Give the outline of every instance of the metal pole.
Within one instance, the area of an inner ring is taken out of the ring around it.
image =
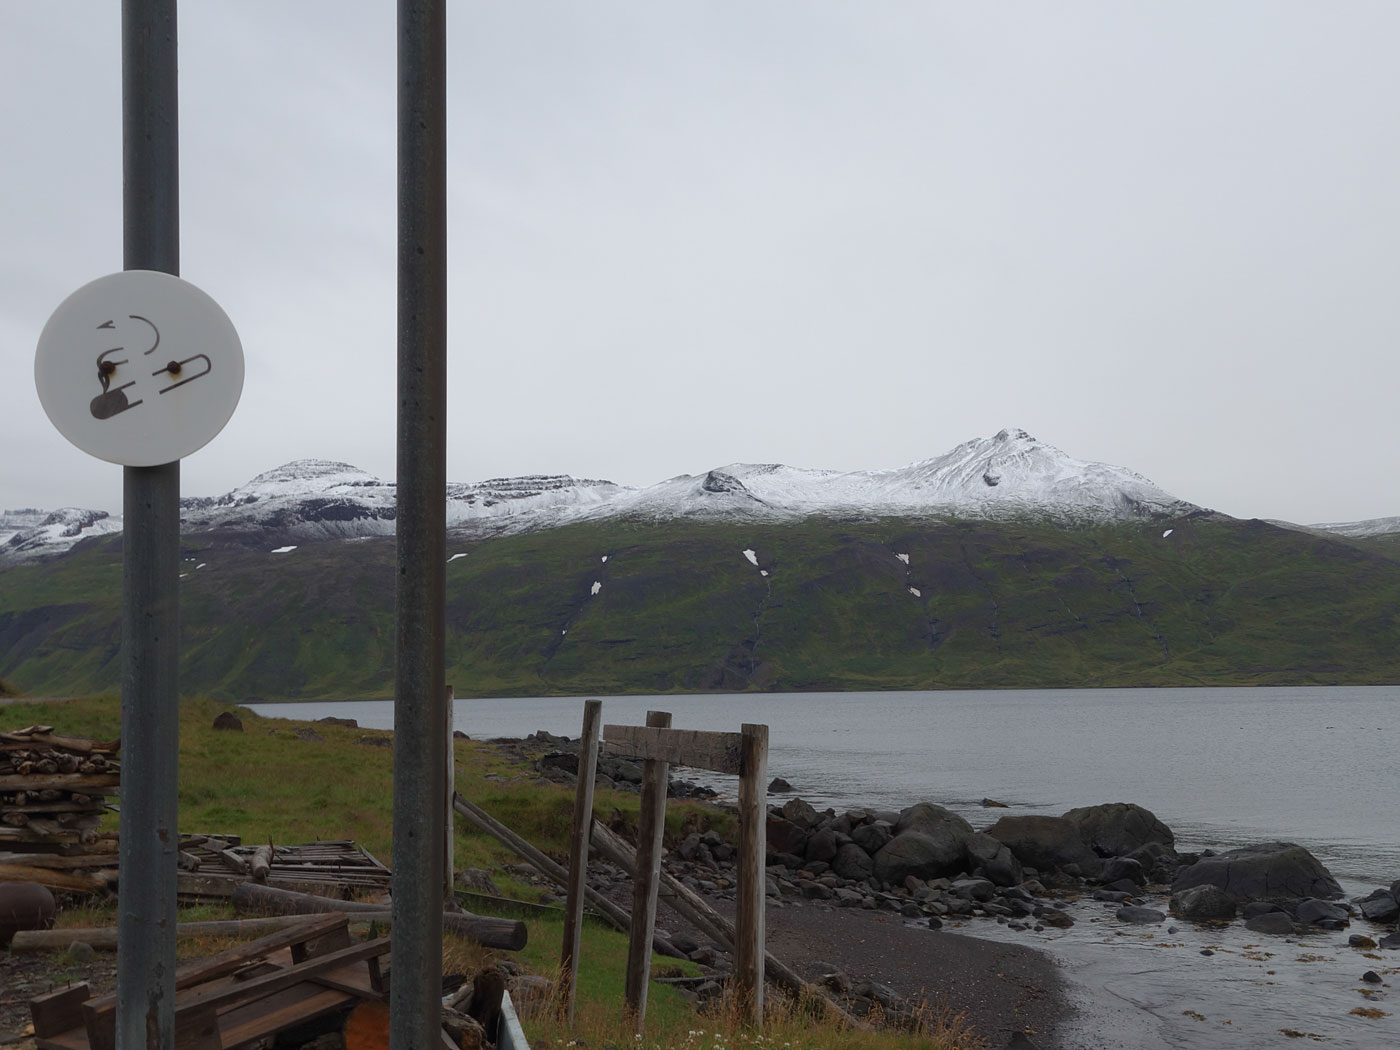
[[[122,649],[122,822],[120,844],[116,1049],[173,1048],[177,846],[179,461],[153,467],[124,467],[124,534]],[[124,269],[156,270],[179,275],[179,191],[176,0],[122,0],[122,25]]]
[[[390,998],[392,1050],[434,1050],[441,1046],[441,977],[444,841],[441,795],[444,783],[446,696],[444,665],[446,430],[446,188],[445,0],[398,0],[398,361],[397,544],[393,919]]]

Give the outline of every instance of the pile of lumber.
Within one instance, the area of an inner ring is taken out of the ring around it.
[[[392,878],[390,870],[366,850],[351,840],[329,840],[297,845],[243,845],[237,836],[219,835],[182,836],[179,846],[181,870],[201,878],[183,878],[182,887],[194,892],[201,879],[213,886],[213,880],[252,881],[295,889],[322,890],[337,896],[348,896],[368,890],[388,891]]]
[[[55,735],[52,726],[35,725],[0,734],[0,843],[70,841],[89,843],[96,841],[98,827],[108,807],[105,798],[120,794],[119,740],[107,742]]]

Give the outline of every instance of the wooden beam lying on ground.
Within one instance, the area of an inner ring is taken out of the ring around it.
[[[383,905],[343,901],[244,881],[235,888],[231,900],[236,911],[263,911],[287,914],[345,913],[351,916],[384,912]],[[527,942],[527,926],[519,920],[486,917],[463,913],[443,913],[442,928],[488,947],[513,951],[521,950]]]
[[[54,889],[70,892],[83,892],[92,893],[105,892],[109,886],[106,881],[90,875],[82,875],[45,868],[24,865],[0,864],[0,882],[33,882]]]

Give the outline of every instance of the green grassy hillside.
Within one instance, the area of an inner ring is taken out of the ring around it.
[[[459,696],[770,690],[1400,682],[1400,562],[1387,551],[1247,521],[1198,516],[1164,523],[1071,530],[1036,524],[883,520],[762,525],[596,523],[448,547],[468,554],[448,564],[448,676]],[[392,692],[394,547],[392,539],[327,542],[276,555],[199,534],[184,542],[182,689],[225,699],[389,696]],[[119,679],[120,548],[114,539],[45,563],[0,569],[0,677],[30,695],[68,695],[115,689]]]

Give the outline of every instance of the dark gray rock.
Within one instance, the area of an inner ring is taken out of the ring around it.
[[[1341,906],[1313,898],[1298,901],[1294,908],[1294,916],[1298,922],[1311,925],[1320,925],[1326,922],[1347,923],[1350,917],[1348,911]]]
[[[221,712],[213,721],[212,728],[216,730],[237,731],[243,731],[243,725],[241,719],[237,716],[230,712]]]
[[[970,865],[975,868],[980,867],[986,877],[998,886],[1009,887],[1019,885],[1024,879],[1024,868],[1007,846],[984,832],[973,832],[964,843]]]
[[[1067,865],[1074,865],[1085,877],[1096,878],[1102,869],[1102,860],[1084,841],[1077,826],[1063,817],[1024,815],[1001,817],[986,833],[1006,845],[1021,863],[1043,871],[1058,869],[1064,871]]]
[[[965,862],[964,836],[960,836],[956,827],[944,826],[931,828],[930,833],[908,831],[897,835],[874,856],[874,874],[880,881],[894,885],[901,885],[907,876],[912,875],[927,879],[957,873],[963,869]]]
[[[1093,900],[1110,903],[1123,903],[1132,899],[1134,895],[1128,892],[1104,889],[1094,890],[1093,896]]]
[[[1400,932],[1398,932],[1378,939],[1378,947],[1385,949],[1400,949]]]
[[[1166,917],[1164,913],[1155,909],[1131,905],[1119,908],[1114,915],[1120,921],[1140,925],[1157,924],[1165,921]]]
[[[804,854],[808,831],[786,819],[769,815],[766,826],[767,846],[768,854],[789,854],[800,857]]]
[[[813,806],[798,797],[787,801],[782,807],[782,816],[804,830],[813,828],[819,823],[819,815]]]
[[[920,802],[901,811],[894,827],[894,834],[898,835],[910,831],[931,835],[943,828],[949,828],[965,839],[973,833],[973,829],[964,819],[943,807],[929,802]]]
[[[1113,803],[1073,809],[1063,814],[1064,818],[1077,827],[1087,844],[1101,857],[1125,856],[1149,842],[1170,848],[1174,846],[1174,836],[1171,830],[1144,807],[1129,803]]]
[[[1235,899],[1217,886],[1207,884],[1185,889],[1172,896],[1170,904],[1172,912],[1185,919],[1198,920],[1229,920],[1235,917],[1238,905]]]
[[[1245,904],[1240,913],[1242,918],[1248,919],[1273,912],[1281,912],[1286,910],[1276,903],[1271,901],[1256,901]]]
[[[1362,902],[1359,906],[1363,916],[1371,922],[1382,923],[1396,922],[1400,914],[1400,905],[1388,892],[1385,896]]]
[[[893,826],[886,821],[875,821],[870,823],[853,827],[849,833],[852,841],[869,854],[873,856],[893,838]]]
[[[838,849],[835,832],[828,828],[824,828],[813,833],[807,841],[805,854],[807,861],[830,861],[837,855]]]
[[[1179,870],[1172,884],[1173,894],[1198,885],[1215,885],[1240,901],[1287,900],[1312,897],[1327,900],[1342,896],[1341,888],[1323,865],[1304,847],[1286,842],[1271,842],[1236,849],[1211,857],[1203,857],[1194,864]]]
[[[831,863],[831,870],[842,878],[854,881],[861,881],[873,876],[875,868],[874,861],[866,851],[854,843],[848,843],[838,848],[837,852]]]
[[[767,791],[769,794],[781,792],[788,792],[793,790],[791,784],[783,778],[775,776],[768,786]]]
[[[1383,983],[1383,978],[1373,970],[1369,970],[1362,974],[1361,980],[1368,983],[1377,984]]]
[[[1068,928],[1074,925],[1074,920],[1069,914],[1059,909],[1051,908],[1045,908],[1036,916],[1040,924],[1058,928]]]
[[[1114,883],[1126,880],[1138,886],[1145,886],[1149,877],[1140,862],[1126,857],[1112,857],[1104,862],[1100,878],[1107,883]]]
[[[1131,852],[1127,857],[1140,863],[1150,882],[1170,883],[1183,861],[1173,848],[1156,842],[1149,842]]]
[[[1295,932],[1292,920],[1285,912],[1278,911],[1262,914],[1246,920],[1245,927],[1251,931],[1268,935],[1283,936],[1291,935]]]
[[[949,889],[953,894],[962,899],[981,902],[990,901],[995,895],[995,886],[990,880],[979,878],[955,880]]]

